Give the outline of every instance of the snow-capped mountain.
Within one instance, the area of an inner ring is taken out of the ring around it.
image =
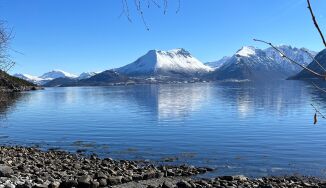
[[[12,76],[14,76],[21,79],[34,83],[41,81],[42,79],[36,76],[34,76],[27,74],[15,74]]]
[[[88,78],[83,79],[75,78],[69,78],[67,77],[63,78],[59,78],[52,80],[45,84],[43,85],[46,87],[52,87],[79,86],[103,86],[120,84],[124,84],[129,82],[133,80],[131,80],[127,77],[118,73],[115,71],[111,70],[107,70],[100,73],[95,74],[95,75]]]
[[[13,76],[20,78],[35,84],[38,85],[42,85],[48,82],[49,81],[53,80],[49,78],[42,78],[35,76],[34,76],[27,74],[14,74]]]
[[[290,58],[299,63],[305,66],[307,66],[312,60],[311,55],[312,57],[316,56],[317,52],[311,51],[305,48],[298,48],[287,45],[276,46]],[[282,65],[282,67],[290,72],[291,72],[295,73],[289,76],[291,76],[301,71],[303,69],[302,68],[296,65],[281,57],[281,55],[272,48],[271,47],[264,50],[265,51],[267,56],[273,58],[274,60]]]
[[[41,76],[40,77],[40,78],[45,79],[50,79],[52,80],[58,78],[64,78],[66,77],[71,78],[75,78],[79,77],[75,75],[61,70],[54,70],[49,72],[48,72],[44,74]]]
[[[73,78],[73,79],[77,78],[77,76],[73,74],[65,72],[66,71],[58,70],[54,70],[49,72],[42,74],[44,75],[37,77],[39,76],[34,76],[26,74],[14,74],[14,76],[28,81],[38,85],[43,85],[52,80],[59,78]]]
[[[86,79],[87,79],[100,73],[101,72],[85,72],[81,73],[78,77],[79,80]]]
[[[302,69],[298,66],[293,64],[283,59],[277,52],[270,48],[263,50],[254,47],[248,46],[244,46],[239,50],[231,57],[227,59],[222,65],[213,72],[208,75],[208,78],[215,80],[228,79],[233,79],[242,80],[246,79],[250,80],[277,79],[285,79],[299,72]],[[294,60],[303,65],[306,65],[313,60],[303,49],[293,48],[290,46],[279,46],[280,49],[289,57]],[[314,57],[315,53],[310,51],[310,52]]]
[[[211,67],[205,65],[193,56],[187,51],[183,49],[175,49],[168,51],[156,50],[152,50],[132,63],[115,70],[122,74],[129,76],[172,76],[170,75],[177,76],[184,76],[197,75],[209,72],[213,70]]]

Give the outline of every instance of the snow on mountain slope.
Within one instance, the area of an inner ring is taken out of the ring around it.
[[[292,64],[281,57],[274,49],[268,48],[264,50],[259,49],[252,47],[248,47],[244,46],[239,50],[231,57],[224,62],[222,66],[221,66],[208,76],[211,79],[219,80],[224,79],[247,79],[251,80],[264,79],[285,79],[299,72],[301,69],[299,66]],[[312,61],[312,59],[303,49],[293,48],[290,46],[279,46],[280,50],[282,50],[285,54],[299,63],[305,65]],[[311,52],[314,57],[315,53]]]
[[[77,79],[79,80],[86,79],[87,79],[100,73],[101,72],[84,72],[80,74]]]
[[[307,52],[311,54],[314,57],[317,53],[304,48],[297,48],[287,45],[276,46],[290,58],[299,63],[305,66],[306,66],[313,60]],[[267,56],[273,58],[276,62],[280,63],[283,68],[295,74],[302,70],[302,68],[296,65],[281,57],[279,53],[277,52],[272,48],[267,48],[265,51]]]
[[[115,70],[118,72],[130,76],[145,76],[166,75],[192,75],[209,72],[213,70],[211,67],[205,65],[197,59],[192,56],[189,52],[183,49],[175,49],[168,51],[156,50],[152,50],[132,63]]]
[[[34,76],[27,74],[14,74],[13,76],[23,79],[27,81],[31,81],[32,82],[41,80],[43,79],[36,77],[38,76]]]
[[[215,69],[220,67],[231,58],[227,56],[224,56],[223,58],[217,61],[214,61],[205,63],[205,65],[209,66],[210,67]]]
[[[35,76],[34,76],[27,74],[14,74],[13,76],[17,77],[22,79],[33,83],[39,85],[41,85],[47,82],[47,81],[51,81],[49,79],[45,79]]]
[[[256,55],[256,49],[254,47],[250,46],[245,46],[243,47],[239,50],[237,51],[236,55],[238,56],[249,57],[255,55]]]
[[[64,77],[71,78],[75,78],[79,77],[75,75],[61,70],[55,70],[48,72],[44,74],[41,76],[40,77],[40,78],[47,79],[66,78]]]

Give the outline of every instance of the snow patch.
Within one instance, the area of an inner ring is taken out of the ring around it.
[[[71,78],[75,78],[79,77],[75,75],[61,70],[55,70],[51,71],[42,75],[41,77],[40,75],[40,78],[47,79],[65,78],[66,77]]]
[[[255,48],[250,46],[245,46],[241,48],[236,54],[236,55],[244,57],[249,57],[255,55],[256,55]]]
[[[81,73],[78,77],[79,80],[86,79],[87,79],[100,73],[101,72],[85,72]]]

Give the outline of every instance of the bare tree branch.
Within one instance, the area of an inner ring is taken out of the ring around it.
[[[146,21],[144,17],[144,14],[142,9],[141,2],[140,0],[135,0],[136,10],[137,8],[138,13],[139,13],[143,23],[146,29],[149,30],[149,28]]]
[[[151,5],[154,5],[156,8],[161,9],[159,8],[163,7],[163,12],[164,16],[167,12],[168,8],[168,0],[133,0],[135,5],[136,10],[140,17],[147,31],[148,29],[149,31],[149,27],[146,21],[144,14],[143,7],[151,8]],[[125,15],[130,23],[131,22],[132,22],[130,11],[130,7],[128,4],[128,0],[121,0],[122,4],[122,11],[120,15],[119,14],[119,18],[123,15]],[[176,13],[177,15],[180,11],[181,7],[181,0],[177,0],[178,2]]]
[[[7,71],[13,67],[15,63],[11,60],[10,56],[7,51],[9,47],[9,41],[11,40],[12,36],[12,30],[7,29],[4,25],[4,24],[5,23],[0,21],[0,71]]]
[[[122,0],[123,8],[122,14],[124,14],[127,18],[129,22],[132,22],[130,15],[129,7],[127,1],[128,0]]]
[[[312,70],[308,68],[293,60],[284,54],[284,52],[283,52],[275,46],[272,43],[257,39],[253,39],[254,41],[261,42],[267,44],[273,48],[274,49],[281,54],[282,57],[286,59],[292,63],[297,65],[304,69],[305,70],[313,74],[318,77],[320,77],[324,79],[325,79],[326,75],[323,75]]]
[[[314,15],[313,11],[311,7],[310,0],[307,0],[308,6],[308,8],[311,14],[313,22],[321,37],[324,45],[326,48],[326,42],[322,32],[320,28]]]

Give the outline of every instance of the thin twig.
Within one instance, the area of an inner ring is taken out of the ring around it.
[[[141,2],[140,0],[136,0],[133,2],[135,2],[138,13],[139,13],[143,23],[146,28],[146,30],[150,31],[149,30],[149,28],[147,23],[144,17],[144,14],[142,9]]]
[[[127,18],[129,22],[132,22],[130,15],[129,8],[128,4],[126,0],[122,0],[123,6],[123,12]]]
[[[164,14],[166,14],[168,6],[168,0],[163,0],[164,6]]]
[[[315,109],[316,113],[320,114],[323,119],[326,119],[326,117],[315,107],[312,103],[311,106]]]
[[[318,86],[313,82],[311,82],[314,87],[319,90],[326,93],[326,90]]]
[[[178,0],[178,7],[176,11],[176,13],[177,15],[180,11],[181,7],[181,0]]]
[[[311,7],[310,0],[307,0],[308,6],[308,8],[311,14],[313,22],[321,37],[324,45],[326,48],[326,42],[322,32],[318,24],[312,9]]]
[[[282,57],[286,59],[292,63],[297,65],[313,74],[316,76],[323,78],[325,78],[325,75],[323,75],[312,70],[293,60],[287,56],[279,49],[272,44],[272,43],[257,39],[253,39],[254,41],[261,42],[267,44],[273,48],[274,49],[281,54]]]
[[[153,4],[157,6],[157,8],[161,8],[161,6],[154,0],[150,0],[154,3]]]

